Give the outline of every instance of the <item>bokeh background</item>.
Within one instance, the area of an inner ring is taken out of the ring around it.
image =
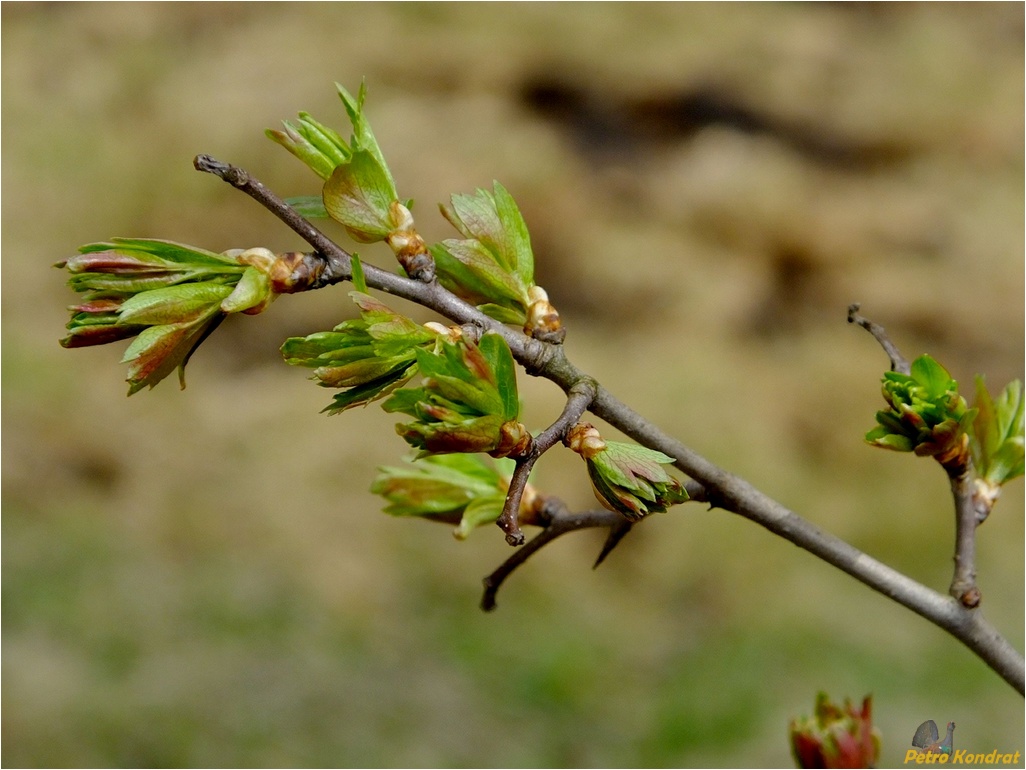
[[[908,356],[930,351],[968,389],[979,371],[995,389],[1023,373],[1024,14],[1020,4],[16,4],[2,6],[3,209],[3,764],[10,766],[790,766],[787,720],[811,710],[817,690],[858,699],[871,692],[886,765],[899,764],[920,721],[957,721],[956,748],[1023,750],[1023,699],[949,636],[805,553],[733,515],[688,505],[640,525],[599,570],[590,570],[602,538],[596,531],[562,538],[511,578],[493,615],[479,611],[480,580],[509,553],[498,531],[482,530],[461,544],[441,525],[388,518],[367,490],[376,468],[404,455],[390,418],[374,407],[331,419],[318,413],[331,396],[279,361],[282,339],[327,328],[353,313],[343,287],[280,300],[263,316],[230,319],[193,358],[185,392],[171,381],[126,400],[121,345],[68,352],[57,346],[73,296],[52,264],[85,243],[117,235],[164,237],[217,250],[261,245],[284,251],[304,244],[249,199],[190,166],[201,151],[246,167],[284,196],[317,192],[317,179],[261,133],[302,109],[344,127],[332,82],[369,85],[368,113],[403,195],[416,198],[419,228],[430,241],[452,235],[433,204],[498,179],[516,196],[531,228],[540,278],[566,319],[570,358],[662,427],[823,527],[942,592],[950,581],[953,520],[945,477],[935,464],[865,446],[887,360],[869,335],[844,323],[850,301],[885,326]],[[978,536],[983,612],[1021,650],[1025,640],[1022,481],[1012,485]],[[555,451],[535,471],[539,486],[578,507],[594,504],[578,462]],[[528,424],[541,429],[561,408],[554,385],[521,378]],[[365,247],[364,258],[390,266],[390,255]]]

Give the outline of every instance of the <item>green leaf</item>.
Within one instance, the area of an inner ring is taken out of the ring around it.
[[[499,432],[503,421],[498,416],[486,415],[476,418],[466,419],[458,423],[438,423],[428,424],[415,422],[404,425],[397,425],[397,432],[410,444],[429,453],[480,452],[486,453],[494,450],[498,445]]]
[[[971,435],[974,463],[980,476],[992,486],[999,486],[1023,474],[1024,466],[1023,386],[1021,381],[1015,380],[1009,383],[995,401],[990,397],[982,377],[976,377],[976,414]]]
[[[511,195],[498,181],[493,181],[494,199],[504,236],[504,252],[511,261],[512,271],[519,277],[522,284],[528,287],[534,284],[533,265],[533,255],[527,225]]]
[[[215,307],[206,316],[191,322],[147,327],[133,341],[122,358],[121,363],[130,363],[127,380],[130,384],[129,396],[146,386],[152,388],[178,367],[181,387],[185,388],[184,373],[185,366],[194,349],[223,318],[223,314]]]
[[[322,386],[336,388],[347,388],[363,385],[383,378],[401,375],[413,362],[404,358],[384,359],[376,357],[366,357],[357,359],[345,364],[333,366],[326,366],[318,368],[315,373]]]
[[[264,131],[267,137],[284,148],[296,157],[323,179],[329,178],[335,167],[334,162],[326,156],[302,135],[302,127],[298,128],[287,121],[283,121],[284,131],[271,129]]]
[[[500,323],[511,324],[521,326],[525,323],[526,315],[521,311],[489,303],[485,303],[477,306],[479,310]]]
[[[232,287],[217,283],[190,283],[176,286],[141,292],[125,300],[121,306],[118,320],[119,324],[165,325],[192,321],[219,308],[221,301],[232,293]]]
[[[489,367],[494,372],[496,387],[502,403],[502,413],[504,420],[516,420],[519,414],[520,407],[516,375],[516,366],[510,350],[502,336],[494,332],[488,332],[480,339],[479,348]]]
[[[317,121],[308,112],[299,112],[300,131],[304,138],[320,152],[329,162],[333,168],[348,161],[351,154],[349,146],[339,134],[329,127]]]
[[[474,528],[494,523],[501,515],[505,502],[505,494],[499,493],[486,497],[480,497],[475,499],[465,508],[459,524],[454,531],[455,537],[460,540],[465,540]]]
[[[342,350],[350,341],[350,335],[340,332],[319,332],[303,337],[289,337],[281,347],[281,351],[287,363],[291,365],[312,366],[318,366],[323,365],[326,359],[330,359],[333,352]]]
[[[380,378],[341,392],[335,395],[332,403],[322,411],[332,415],[340,413],[348,409],[366,405],[374,401],[389,395],[394,390],[407,382],[416,370],[412,365],[406,369],[398,368]]]
[[[324,219],[331,218],[324,206],[323,198],[320,194],[315,196],[298,196],[285,199],[285,202],[304,218],[311,219]]]
[[[942,397],[947,391],[957,389],[957,384],[951,377],[947,370],[927,354],[923,354],[912,362],[910,374],[914,381],[925,388],[927,397],[933,399]]]
[[[347,231],[354,240],[368,243],[382,240],[391,232],[390,205],[397,197],[394,186],[387,172],[374,155],[363,149],[354,151],[350,163],[338,166],[324,186],[323,197],[325,208],[331,217],[345,226]]]
[[[365,294],[369,291],[367,285],[360,257],[354,253],[351,257],[352,282],[356,291]]]
[[[89,244],[78,249],[82,254],[106,250],[115,250],[121,252],[148,254],[169,262],[183,264],[227,265],[238,266],[237,262],[232,258],[221,254],[167,240],[114,237],[110,241]]]
[[[252,309],[269,302],[274,298],[270,286],[270,280],[268,275],[255,267],[248,267],[233,290],[228,295],[221,304],[222,311],[226,313],[237,313]]]
[[[362,82],[356,99],[342,86],[336,82],[336,88],[352,124],[353,128],[352,150],[365,149],[373,155],[386,176],[390,185],[394,190],[394,182],[377,141],[364,115],[363,108],[366,96],[366,84]]]
[[[479,454],[447,454],[443,455],[430,455],[401,467],[382,467],[371,488],[372,493],[381,495],[389,503],[384,512],[397,516],[414,516],[458,522],[454,535],[459,539],[465,539],[474,528],[494,522],[502,512],[508,481],[498,471],[495,465]]]
[[[879,447],[889,449],[896,451],[911,452],[914,448],[913,440],[904,435],[890,432],[882,425],[876,427],[867,433],[865,438],[867,442]]]
[[[527,289],[514,275],[496,261],[494,257],[479,240],[459,240],[449,239],[437,245],[432,252],[444,250],[447,255],[465,267],[465,271],[460,271],[463,279],[460,287],[470,295],[492,302],[504,305],[514,303],[526,310],[528,304]]]
[[[479,455],[454,454],[429,456],[401,467],[384,467],[372,485],[371,492],[385,497],[391,504],[385,512],[395,515],[421,515],[460,511],[476,498],[493,496],[503,488],[502,480],[494,469]]]
[[[451,207],[439,206],[443,215],[466,239],[476,239],[482,242],[492,254],[502,262],[504,257],[502,253],[505,239],[501,222],[492,193],[479,188],[474,195],[462,194],[451,195]],[[512,264],[503,264],[507,271],[512,272]]]

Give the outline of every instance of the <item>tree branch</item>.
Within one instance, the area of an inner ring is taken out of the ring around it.
[[[713,505],[739,514],[809,552],[954,635],[1019,692],[1026,693],[1026,675],[1023,658],[979,613],[968,609],[870,557],[844,541],[823,531],[739,478],[723,470],[668,435],[599,386],[589,410],[641,444],[674,457],[676,466],[703,486],[702,491],[689,484],[689,493]],[[539,342],[492,320],[436,283],[420,283],[365,264],[364,271],[369,286],[413,301],[460,324],[470,324],[502,334],[516,358],[530,374],[549,379],[567,391],[588,376],[566,359],[562,346]],[[197,169],[213,173],[250,195],[291,227],[329,261],[338,261],[337,267],[328,266],[325,271],[343,280],[348,276],[348,255],[245,171],[202,155],[195,160]],[[545,544],[566,531],[587,526],[602,526],[610,524],[588,524],[584,518],[556,522],[556,530],[547,529],[517,552],[486,581],[486,601],[490,595],[493,607],[496,588],[512,570]],[[908,373],[908,364],[878,326],[857,315],[858,305],[849,308],[849,319],[872,332],[887,352],[895,369]]]

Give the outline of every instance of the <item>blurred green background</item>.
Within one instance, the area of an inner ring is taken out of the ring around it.
[[[491,615],[479,611],[480,580],[509,554],[499,532],[484,529],[460,544],[441,525],[388,518],[367,490],[376,468],[404,455],[391,418],[373,408],[330,419],[318,413],[330,396],[279,361],[284,337],[328,328],[353,312],[343,288],[281,299],[263,316],[230,319],[192,360],[187,391],[170,382],[126,400],[121,345],[65,352],[57,345],[73,296],[52,264],[85,243],[117,235],[164,237],[217,250],[235,247],[303,248],[297,238],[245,196],[190,166],[201,151],[246,167],[284,196],[317,192],[316,177],[261,134],[302,109],[341,128],[345,121],[331,82],[369,85],[368,113],[403,195],[417,199],[418,226],[429,241],[451,236],[434,203],[500,179],[518,200],[531,228],[540,279],[565,317],[570,358],[667,430],[824,528],[942,592],[950,579],[953,520],[945,477],[936,464],[868,448],[861,436],[872,426],[886,357],[868,335],[844,323],[848,302],[886,326],[907,356],[929,351],[966,387],[982,371],[994,390],[1023,372],[1024,15],[1020,4],[524,4],[4,4],[2,11],[3,211],[3,761],[6,766],[790,766],[787,720],[810,711],[817,691],[873,699],[885,766],[900,763],[920,721],[957,721],[956,748],[1023,750],[1023,699],[952,638],[814,558],[734,515],[687,505],[646,522],[594,573],[600,532],[563,537],[512,577]],[[983,612],[1021,651],[1024,625],[1023,490],[1013,483],[978,536]],[[535,471],[539,486],[578,507],[594,504],[579,463],[555,451]],[[555,386],[522,377],[528,424],[542,428],[562,406]],[[390,267],[390,254],[364,247],[364,257]]]

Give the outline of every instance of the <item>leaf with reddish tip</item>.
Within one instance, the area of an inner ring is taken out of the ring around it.
[[[142,331],[125,352],[121,362],[130,364],[128,372],[129,396],[146,386],[153,387],[178,367],[181,388],[185,388],[184,373],[185,364],[196,346],[205,336],[212,326],[220,322],[223,317],[216,305],[204,316],[192,322],[148,327]]]

